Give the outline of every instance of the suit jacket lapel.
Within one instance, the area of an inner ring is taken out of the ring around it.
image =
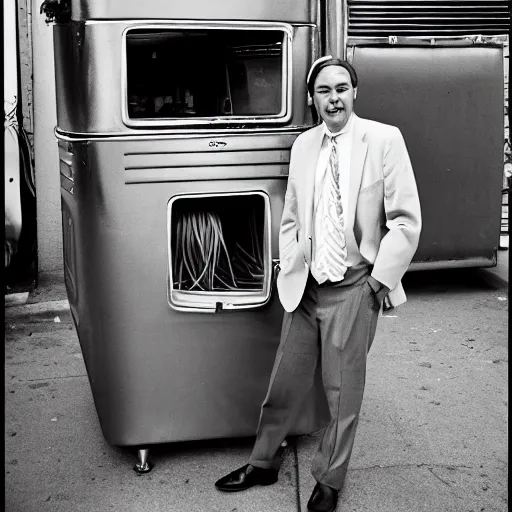
[[[305,257],[308,264],[311,262],[311,256],[312,245],[311,241],[313,216],[314,193],[315,177],[318,158],[324,134],[323,126],[319,125],[311,134],[311,140],[306,149],[302,165],[302,170],[303,178],[301,181],[302,191],[302,195],[304,202],[304,217],[302,221],[304,240],[304,247]]]
[[[351,157],[349,184],[349,206],[347,214],[347,226],[352,227],[354,223],[358,197],[361,184],[362,174],[368,148],[368,144],[365,139],[365,130],[364,121],[354,115],[354,128]]]

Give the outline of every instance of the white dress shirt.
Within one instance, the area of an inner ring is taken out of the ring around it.
[[[325,204],[323,194],[326,173],[333,144],[329,137],[337,137],[336,141],[339,170],[339,182],[345,225],[345,235],[348,253],[346,262],[347,268],[360,263],[362,259],[353,236],[352,226],[346,226],[349,203],[349,187],[351,156],[352,149],[354,116],[352,114],[345,126],[340,132],[332,134],[324,123],[323,127],[325,133],[319,155],[316,169],[314,187],[312,253],[311,272],[316,281],[320,284],[328,279],[326,275],[317,268],[316,261],[317,248],[323,243],[321,224],[324,216]]]

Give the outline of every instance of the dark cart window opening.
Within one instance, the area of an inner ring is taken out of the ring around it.
[[[180,197],[170,203],[169,221],[170,237],[170,257],[171,303],[175,306],[217,309],[219,304],[227,302],[234,307],[248,307],[266,302],[269,296],[271,277],[271,267],[268,218],[269,212],[268,197],[259,193],[244,193],[214,196]]]
[[[141,120],[211,118],[278,117],[283,116],[286,104],[283,83],[285,32],[279,30],[188,29],[131,29],[126,36],[127,110],[128,118]]]

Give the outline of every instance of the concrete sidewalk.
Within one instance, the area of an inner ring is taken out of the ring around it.
[[[369,358],[367,384],[355,446],[337,512],[504,512],[507,508],[507,386],[508,374],[507,315],[508,251],[500,251],[497,268],[474,271],[416,272],[405,277],[409,302],[380,319],[377,335]],[[245,464],[251,450],[253,439],[189,442],[154,446],[149,454],[155,469],[141,477],[131,470],[137,458],[134,450],[110,447],[102,437],[76,333],[71,320],[61,276],[48,276],[23,304],[6,307],[6,362],[5,385],[6,511],[11,512],[169,511],[174,512],[303,512],[314,484],[309,468],[321,432],[289,440],[277,485],[229,495],[215,491],[213,482],[227,472]]]

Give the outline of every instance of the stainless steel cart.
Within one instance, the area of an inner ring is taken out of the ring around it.
[[[291,144],[299,133],[312,124],[307,105],[304,77],[317,51],[316,11],[308,0],[227,1],[192,0],[188,2],[73,0],[69,19],[57,23],[54,28],[58,119],[56,133],[59,145],[66,286],[103,434],[109,444],[139,447],[138,471],[147,471],[147,448],[154,443],[254,435],[278,343],[283,312],[274,285],[278,261],[277,237],[285,192]],[[199,287],[182,277],[180,269],[186,266],[180,223],[203,212],[213,213],[227,247],[233,271],[243,262],[240,250],[259,258],[259,275],[250,282],[238,273],[234,285],[219,277],[215,285]],[[294,434],[306,433],[321,427],[328,416],[321,384],[318,377],[294,429]]]

